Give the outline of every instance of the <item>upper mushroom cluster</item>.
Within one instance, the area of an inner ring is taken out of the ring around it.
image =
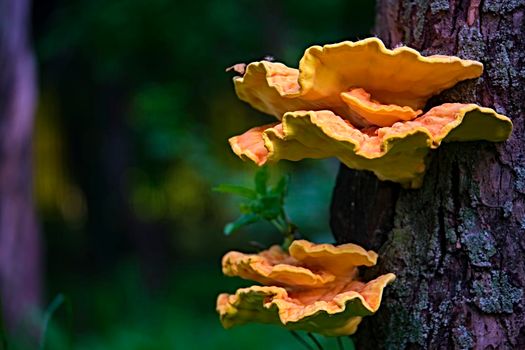
[[[283,251],[278,245],[258,254],[245,254],[238,252],[229,252],[223,257],[222,266],[224,274],[257,281],[263,285],[238,289],[234,295],[220,294],[217,301],[217,307],[222,323],[226,328],[251,322],[278,324],[292,330],[303,330],[331,336],[349,335],[354,333],[363,316],[371,315],[379,308],[384,287],[396,278],[394,274],[386,274],[366,283],[362,282],[358,279],[358,266],[374,266],[378,255],[353,244],[335,246],[328,244],[316,244],[303,240],[295,240],[291,245],[288,252]]]
[[[332,45],[314,46],[307,49],[297,69],[287,67],[283,64],[265,61],[250,63],[242,77],[234,77],[237,96],[259,110],[274,116],[282,122],[257,127],[229,140],[234,152],[242,158],[250,159],[259,165],[281,159],[296,160],[307,158],[337,157],[350,168],[372,170],[380,179],[398,182],[408,187],[419,187],[425,170],[425,157],[429,150],[438,147],[441,142],[483,140],[498,142],[508,138],[512,128],[511,120],[491,109],[471,104],[449,103],[435,107],[423,114],[423,109],[428,99],[463,80],[479,77],[484,70],[481,62],[440,55],[425,57],[409,47],[399,47],[391,51],[376,37],[355,42],[348,41]]]

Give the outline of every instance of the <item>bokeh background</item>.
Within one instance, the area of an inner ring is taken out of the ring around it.
[[[39,72],[39,100],[34,137],[35,189],[41,230],[45,243],[45,305],[61,292],[72,302],[73,322],[63,306],[53,317],[46,341],[46,349],[66,349],[72,335],[75,349],[289,349],[300,348],[288,332],[272,326],[252,325],[223,331],[215,311],[215,295],[250,283],[221,276],[220,257],[229,249],[249,250],[249,240],[270,244],[281,239],[270,225],[259,223],[226,238],[221,231],[225,223],[237,217],[239,200],[210,190],[221,182],[250,185],[255,168],[233,156],[226,139],[253,126],[269,122],[273,118],[257,112],[237,99],[226,66],[261,59],[268,55],[295,68],[307,46],[368,37],[374,21],[374,1],[366,0],[35,0],[33,6],[33,41]],[[311,239],[331,241],[328,219],[330,197],[339,162],[327,161],[284,162],[270,169],[274,178],[286,172],[292,176],[287,208],[292,219]],[[10,335],[15,349],[27,349],[22,333]]]

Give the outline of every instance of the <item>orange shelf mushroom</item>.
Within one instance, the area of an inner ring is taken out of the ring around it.
[[[250,159],[260,165],[264,164],[268,161],[289,160],[299,160],[305,158],[319,158],[336,157],[347,166],[354,169],[372,171],[379,179],[397,182],[409,188],[420,188],[426,167],[425,158],[429,151],[438,147],[443,142],[485,140],[495,142],[503,141],[507,139],[512,129],[512,124],[509,119],[489,108],[483,108],[473,104],[464,104],[454,103],[441,105],[433,108],[423,115],[411,121],[394,123],[391,127],[371,127],[364,129],[357,129],[351,123],[330,111],[301,111],[289,112],[284,115],[282,123],[249,130],[241,136],[234,137],[229,140],[233,150],[239,157]],[[252,141],[242,142],[248,139]]]
[[[341,93],[341,98],[349,108],[350,112],[357,118],[361,118],[371,125],[382,126],[390,126],[399,121],[407,121],[415,118],[423,112],[420,109],[416,111],[408,106],[403,106],[403,107],[393,104],[386,105],[372,99],[370,94],[361,88],[354,88],[349,91]]]
[[[442,142],[483,140],[498,142],[506,140],[511,133],[512,125],[510,119],[490,109],[471,104],[443,104],[423,113],[422,109],[429,98],[463,80],[479,77],[484,70],[481,62],[440,55],[425,57],[409,47],[400,47],[389,51],[377,37],[355,42],[344,42],[332,45],[314,46],[307,49],[296,70],[279,63],[264,61],[248,64],[244,76],[233,78],[238,97],[260,111],[276,116],[281,122],[254,128],[230,139],[230,144],[235,153],[244,159],[249,159],[260,165],[282,159],[295,160],[314,158],[336,157],[351,168],[373,171],[380,179],[394,181],[413,188],[420,187],[425,170],[425,158],[430,149],[437,148]]]
[[[260,111],[273,115],[280,120],[285,112],[300,110],[319,110],[328,109],[359,126],[371,125],[363,118],[356,117],[356,111],[350,108],[340,95],[349,92],[354,88],[362,89],[371,95],[373,99],[382,103],[406,107],[416,111],[422,108],[428,99],[463,80],[479,77],[483,71],[483,66],[479,61],[465,60],[452,56],[437,55],[425,57],[415,50],[404,46],[389,50],[379,38],[368,38],[357,42],[347,41],[335,44],[307,48],[299,64],[299,69],[290,68],[281,63],[262,61],[248,64],[244,76],[234,78],[235,89],[240,99],[247,102]]]
[[[334,246],[330,244],[314,244],[304,240],[296,240],[291,245],[287,254],[278,245],[258,254],[245,254],[237,252],[229,252],[224,256],[222,264],[224,274],[260,282],[264,285],[238,289],[234,295],[220,294],[216,303],[222,324],[226,328],[253,322],[276,324],[291,330],[303,330],[330,336],[350,335],[356,331],[362,317],[375,313],[380,306],[383,289],[396,278],[394,274],[386,274],[366,283],[359,281],[357,266],[374,266],[377,260],[377,254],[353,244]]]

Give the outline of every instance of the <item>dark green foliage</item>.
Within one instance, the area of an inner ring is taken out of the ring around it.
[[[269,185],[269,169],[265,166],[255,173],[254,182],[254,189],[235,185],[222,184],[214,188],[215,191],[237,195],[249,200],[240,204],[240,210],[242,215],[236,220],[226,225],[223,232],[228,235],[243,227],[262,220],[268,221],[278,228],[280,232],[286,236],[292,234],[296,227],[289,221],[284,208],[285,200],[288,190],[289,176],[282,176],[278,182],[274,186]]]
[[[369,1],[323,0],[302,1],[230,0],[177,1],[169,0],[34,0],[34,37],[39,73],[41,110],[36,118],[56,132],[48,142],[60,142],[62,154],[56,166],[65,172],[85,209],[77,219],[69,220],[65,214],[69,208],[59,200],[58,213],[41,212],[46,245],[46,283],[52,296],[59,290],[70,295],[75,307],[75,349],[231,349],[292,349],[296,345],[288,334],[272,328],[251,327],[227,332],[220,327],[213,305],[217,292],[226,290],[217,263],[224,251],[246,245],[253,238],[266,244],[278,238],[266,232],[265,225],[250,225],[250,235],[232,235],[225,239],[220,227],[239,212],[232,197],[210,193],[211,184],[226,182],[244,184],[250,181],[252,169],[235,157],[228,147],[227,138],[274,119],[256,112],[236,98],[230,75],[223,70],[237,62],[257,60],[269,54],[288,64],[295,64],[307,46],[367,36],[373,21],[374,3]],[[313,161],[296,164],[282,164],[276,172],[293,171],[294,178],[286,210],[308,231],[328,235],[327,212],[336,163]],[[238,195],[246,201],[241,210],[242,219],[228,230],[232,231],[257,217],[257,221],[280,216],[281,196],[288,188],[285,178],[278,184],[264,186],[267,192],[264,196],[251,187],[219,186],[224,191]],[[49,330],[49,348],[65,350],[65,317],[57,317]],[[128,259],[139,265],[133,279],[122,281],[115,267]],[[53,153],[42,148],[35,156],[50,165]],[[71,189],[60,182],[53,191],[65,194]],[[54,177],[43,169],[36,168],[37,178]],[[168,284],[170,296],[161,298],[157,295]],[[202,264],[200,271],[186,271],[187,266]]]

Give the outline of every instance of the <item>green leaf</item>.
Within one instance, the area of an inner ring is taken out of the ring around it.
[[[252,202],[250,206],[253,213],[258,215],[266,220],[273,220],[277,218],[281,214],[282,208],[282,198],[277,195],[265,195],[257,200]]]
[[[233,194],[246,198],[251,199],[255,199],[257,196],[257,192],[252,189],[241,186],[235,185],[224,184],[220,184],[220,185],[214,188],[213,187],[213,191]]]
[[[271,193],[275,194],[279,194],[283,197],[287,194],[290,177],[289,175],[284,175],[286,176],[282,176],[278,183],[274,186],[272,187],[271,192]]]
[[[269,173],[268,168],[267,166],[263,166],[261,169],[256,172],[255,177],[255,188],[256,192],[263,195],[266,194],[267,190],[267,185],[269,177]]]
[[[252,203],[257,201],[254,200],[247,203],[240,203],[239,208],[241,214],[252,214],[253,212],[252,205],[253,207]]]
[[[259,220],[258,216],[254,214],[242,214],[238,219],[233,222],[227,224],[224,229],[224,233],[225,235],[229,235],[237,230],[242,227],[253,223]]]

